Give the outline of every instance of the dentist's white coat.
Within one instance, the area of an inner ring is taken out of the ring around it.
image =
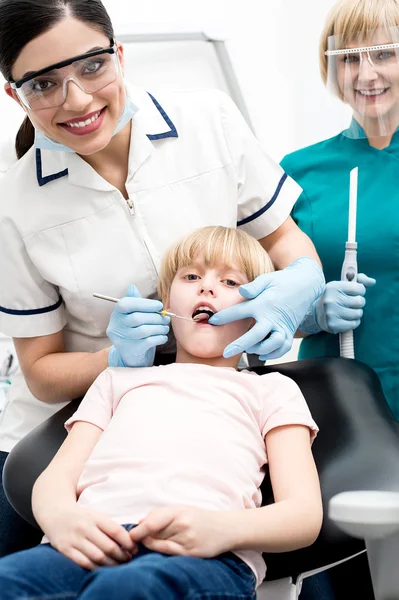
[[[288,217],[301,189],[263,151],[230,98],[219,91],[204,90],[157,93],[156,99],[140,88],[128,86],[128,93],[139,110],[133,118],[129,162],[129,171],[126,183],[131,209],[120,192],[105,180],[77,154],[31,148],[0,180],[0,331],[12,337],[44,336],[63,330],[66,350],[95,352],[111,344],[105,334],[113,305],[92,297],[95,292],[122,298],[130,283],[135,283],[143,296],[152,297],[156,292],[157,270],[163,253],[173,241],[196,228],[208,225],[239,226],[259,240],[275,231]],[[1,417],[0,432],[0,450],[8,453],[18,440],[60,408],[64,404],[46,404],[34,398],[27,388],[21,373],[17,373],[11,389],[9,401]]]

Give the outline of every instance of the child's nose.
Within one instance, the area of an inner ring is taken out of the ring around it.
[[[203,279],[200,284],[200,295],[206,295],[208,294],[213,296],[215,295],[216,287],[214,282],[210,279]]]

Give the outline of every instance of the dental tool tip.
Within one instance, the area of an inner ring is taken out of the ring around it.
[[[194,319],[186,317],[181,316],[171,312],[164,310],[158,312],[158,314],[160,314],[163,316],[168,316],[172,318],[177,318],[185,320],[192,322],[196,322]],[[120,299],[100,294],[94,293],[93,292],[93,297],[116,303],[119,302]]]
[[[191,322],[194,321],[193,319],[181,316],[171,312],[164,310],[159,314],[162,314],[164,316],[168,316],[172,318],[179,318],[185,320],[187,320]]]

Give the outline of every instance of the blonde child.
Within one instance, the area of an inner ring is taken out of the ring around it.
[[[37,597],[90,600],[235,599],[255,599],[255,590],[266,574],[261,552],[282,552],[306,546],[315,541],[321,527],[322,509],[318,478],[311,451],[311,442],[318,431],[297,384],[278,373],[262,375],[236,369],[241,355],[223,358],[223,348],[252,327],[252,319],[242,319],[217,328],[207,323],[211,314],[245,301],[238,288],[273,268],[269,258],[258,242],[242,231],[220,227],[208,227],[197,230],[173,246],[164,257],[158,290],[166,309],[193,321],[176,319],[172,322],[177,344],[176,364],[145,368],[108,368],[95,380],[75,414],[67,421],[68,437],[47,469],[35,483],[32,499],[33,511],[49,543],[3,558],[0,562],[0,586],[3,600]],[[268,462],[275,503],[261,508],[260,488]]]

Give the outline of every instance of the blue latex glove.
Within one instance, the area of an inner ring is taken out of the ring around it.
[[[163,309],[162,303],[156,300],[142,298],[136,286],[130,285],[126,295],[116,304],[106,332],[113,344],[109,350],[108,365],[114,367],[143,367],[152,366],[154,359],[156,346],[166,343],[169,330],[170,318],[157,313]]]
[[[334,334],[356,329],[360,324],[363,313],[363,309],[366,303],[365,297],[366,289],[375,285],[376,280],[369,277],[362,273],[357,275],[357,281],[333,281],[328,283],[323,294],[315,302],[299,327],[301,331],[312,334],[324,331]]]
[[[215,325],[223,325],[230,322],[250,317],[255,318],[256,324],[250,330],[225,348],[223,355],[225,358],[244,352],[260,355],[261,360],[277,358],[289,351],[292,345],[295,332],[312,304],[323,292],[325,284],[323,271],[316,261],[308,257],[300,257],[283,270],[261,275],[250,283],[239,287],[239,292],[247,301],[223,310],[212,316],[208,323]]]

